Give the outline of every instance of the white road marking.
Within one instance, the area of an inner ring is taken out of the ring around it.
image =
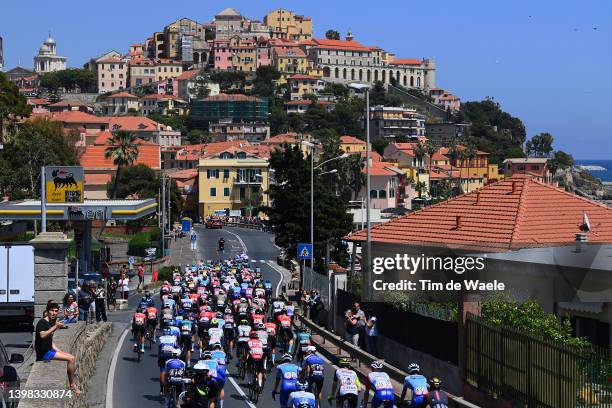
[[[112,359],[108,374],[107,381],[108,386],[107,387],[105,408],[113,408],[113,393],[115,373],[116,366],[119,353],[122,345],[123,345],[125,338],[128,333],[129,329],[126,328],[120,338],[117,346],[115,349]]]
[[[240,236],[230,231],[226,230],[223,230],[226,232],[232,235],[237,238],[242,248],[245,253],[247,252],[247,248],[244,242]]]
[[[231,376],[228,377],[228,378],[238,392],[243,398],[243,400],[247,405],[248,406],[252,408],[256,408],[256,404],[255,406],[249,399],[241,388]]]
[[[274,263],[272,261],[268,261],[267,264],[279,274],[281,278],[278,283],[276,289],[276,297],[279,297],[280,287],[284,279],[284,276],[282,270],[278,269],[278,266]]]
[[[263,263],[267,262],[264,260],[259,260],[259,262]]]

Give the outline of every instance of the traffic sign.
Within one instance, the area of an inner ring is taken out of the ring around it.
[[[132,256],[131,255],[128,259],[128,263],[131,265],[135,263],[135,258]]]
[[[312,259],[312,244],[306,243],[299,243],[297,249],[297,258],[302,260],[307,259]]]

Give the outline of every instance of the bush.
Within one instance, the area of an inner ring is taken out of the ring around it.
[[[133,238],[129,241],[128,246],[128,255],[137,256],[143,257],[146,256],[146,249],[153,247],[157,249],[156,254],[156,258],[162,256],[161,239],[161,232],[159,228],[155,228],[150,231],[142,232],[135,234]]]
[[[158,280],[161,281],[171,281],[172,279],[172,271],[176,268],[178,267],[174,266],[165,266],[161,268],[160,268],[158,272]]]

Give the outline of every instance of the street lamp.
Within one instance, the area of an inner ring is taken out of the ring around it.
[[[361,83],[352,83],[348,86],[359,92],[364,92],[366,101],[366,111],[365,115],[366,133],[366,209],[366,220],[367,224],[366,241],[366,248],[367,270],[369,274],[371,271],[371,241],[370,198],[370,166],[371,168],[370,159],[370,122],[369,95],[370,85]],[[368,293],[372,289],[368,285]]]

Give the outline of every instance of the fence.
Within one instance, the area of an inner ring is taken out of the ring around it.
[[[326,310],[329,310],[329,281],[328,276],[317,272],[306,266],[303,270],[303,283],[305,288],[309,290],[312,289],[316,289],[321,297],[322,301],[325,306]]]
[[[380,334],[405,346],[428,354],[440,360],[456,364],[458,360],[458,327],[455,321],[442,320],[413,312],[400,310],[389,304],[376,302],[377,303],[362,303],[361,308],[378,317],[378,326]],[[359,297],[349,292],[342,290],[336,291],[337,313],[342,316],[346,310],[352,307],[354,303],[360,301]]]
[[[469,383],[496,398],[502,398],[518,405],[530,408],[562,408],[606,406],[612,402],[612,361],[607,353],[579,350],[510,328],[495,326],[475,316],[468,316],[466,324],[466,376]]]

